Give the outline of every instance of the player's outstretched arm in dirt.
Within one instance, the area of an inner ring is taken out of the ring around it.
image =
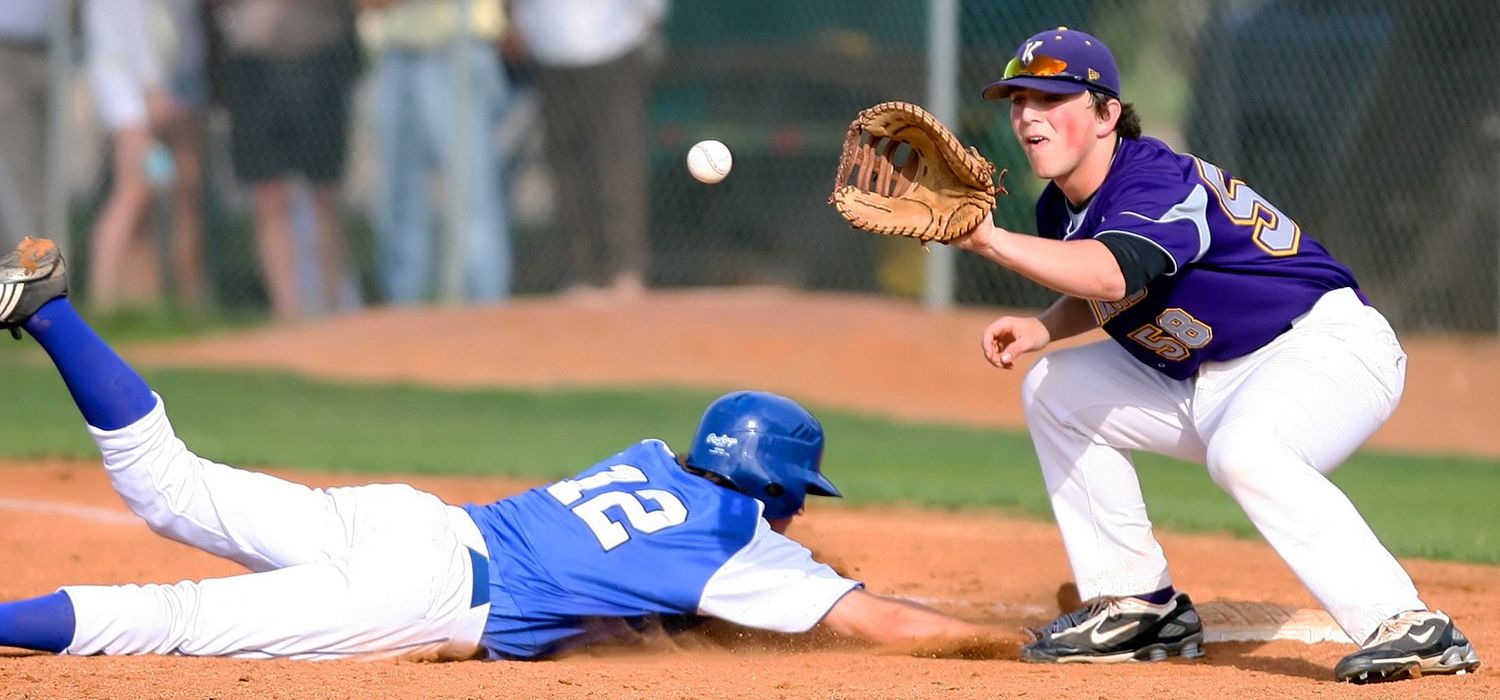
[[[821,621],[823,625],[839,634],[859,637],[882,644],[892,644],[931,640],[974,638],[992,635],[994,631],[906,600],[877,595],[861,589],[855,589],[840,599]]]

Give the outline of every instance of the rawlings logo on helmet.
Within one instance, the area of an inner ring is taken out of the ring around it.
[[[822,426],[812,414],[790,399],[766,392],[743,391],[727,394],[714,401],[705,411],[685,461],[688,466],[723,478],[729,488],[763,503],[762,516],[768,519],[790,518],[800,511],[808,494],[837,497],[839,492],[820,471],[824,440]]]
[[[723,435],[711,432],[706,436],[704,442],[712,446],[709,451],[712,454],[724,456],[728,456],[728,450],[738,444],[738,439],[729,435]]]

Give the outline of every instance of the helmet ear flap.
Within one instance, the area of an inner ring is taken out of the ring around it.
[[[782,484],[774,482],[766,484],[764,491],[767,496],[773,498],[779,497],[785,494],[785,489]]]

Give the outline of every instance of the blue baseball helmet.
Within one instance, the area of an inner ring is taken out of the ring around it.
[[[778,395],[757,391],[742,391],[725,395],[714,401],[705,411],[686,460],[689,466],[721,476],[736,490],[764,502],[764,517],[771,519],[788,518],[802,509],[806,494],[839,497],[840,493],[820,471],[824,442],[823,427],[813,415],[794,401]]]

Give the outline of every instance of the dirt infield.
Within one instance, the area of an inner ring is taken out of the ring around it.
[[[450,386],[557,386],[653,383],[727,388],[752,385],[791,393],[812,403],[978,425],[1019,426],[1018,373],[992,370],[977,356],[976,337],[992,310],[933,314],[905,304],[861,298],[742,290],[704,293],[665,293],[632,303],[525,301],[495,308],[380,311],[308,325],[123,351],[135,361],[286,368],[326,377],[424,382]],[[544,663],[276,662],[164,658],[62,658],[13,652],[0,656],[0,697],[611,697],[675,698],[930,697],[1500,697],[1500,676],[1488,668],[1472,676],[1368,687],[1333,684],[1330,670],[1349,645],[1289,642],[1212,644],[1202,661],[1105,667],[1033,666],[1013,661],[1014,647],[991,650],[994,659],[931,658],[854,646],[824,637],[790,638],[713,627],[689,636]],[[898,593],[1011,630],[1052,616],[1056,587],[1069,576],[1058,537],[1051,525],[969,513],[842,507],[817,502],[792,532],[825,559],[879,591]],[[61,584],[167,581],[237,573],[237,566],[156,537],[130,516],[93,463],[0,463],[0,507],[8,525],[0,530],[0,599],[42,594]],[[1407,344],[1412,356],[1407,400],[1377,442],[1384,447],[1495,455],[1500,447],[1487,433],[1500,403],[1494,344],[1440,340]],[[1316,605],[1282,562],[1263,544],[1209,536],[1162,536],[1177,581],[1200,601],[1255,601],[1310,608]],[[1405,562],[1427,601],[1456,615],[1487,661],[1500,647],[1500,568],[1420,561]],[[504,480],[413,478],[412,482],[453,502],[492,499],[526,485]],[[298,472],[291,477],[318,485],[350,483],[349,478]]]

